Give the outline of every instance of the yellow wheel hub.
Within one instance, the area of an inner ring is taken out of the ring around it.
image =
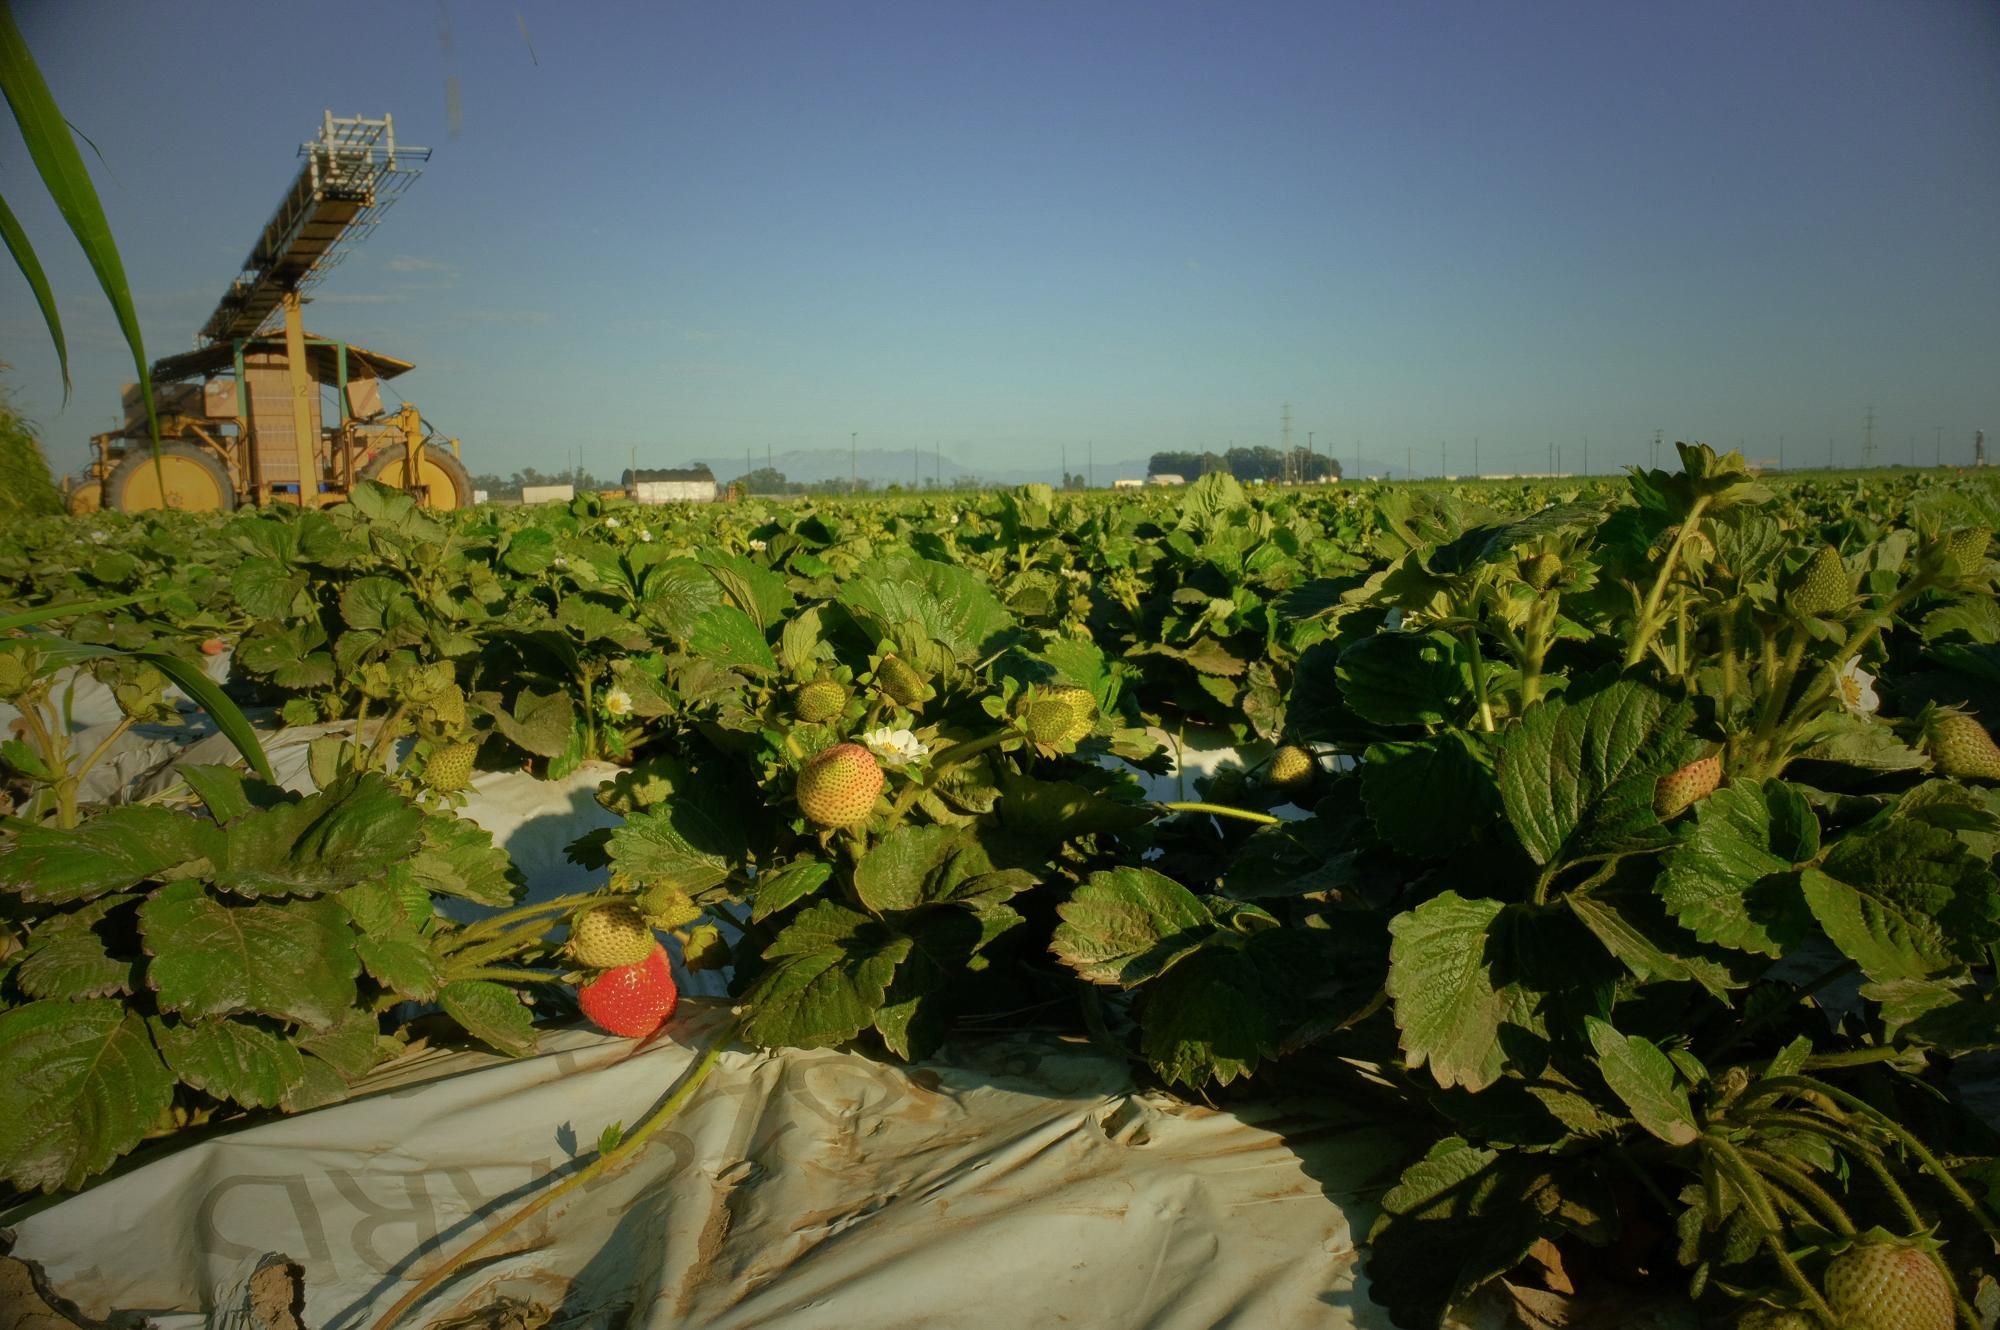
[[[213,472],[194,459],[162,453],[156,470],[151,459],[145,460],[125,484],[121,497],[123,506],[128,512],[163,508],[196,512],[216,511],[225,507],[225,497],[219,489]]]

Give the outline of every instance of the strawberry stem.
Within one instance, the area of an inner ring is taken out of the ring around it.
[[[1202,813],[1239,819],[1265,825],[1279,825],[1284,820],[1269,814],[1240,809],[1228,806],[1203,802],[1165,802],[1157,806],[1174,813]]]
[[[610,1151],[600,1153],[592,1163],[530,1201],[435,1268],[372,1324],[371,1330],[388,1330],[443,1282],[530,1217],[636,1154],[639,1148],[687,1103],[713,1070],[723,1049],[737,1031],[734,1021],[717,1036],[681,1080],[652,1113]]]

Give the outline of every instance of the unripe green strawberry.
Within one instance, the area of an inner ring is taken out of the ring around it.
[[[1067,702],[1044,698],[1034,702],[1028,707],[1025,719],[1029,732],[1037,743],[1054,746],[1060,744],[1073,728],[1076,719],[1074,711]]]
[[[471,742],[459,742],[440,746],[432,752],[424,767],[423,782],[430,789],[441,792],[452,792],[463,790],[470,782],[478,744]]]
[[[873,755],[863,746],[845,742],[826,749],[810,760],[799,772],[795,792],[800,807],[810,821],[824,828],[851,827],[867,820],[884,785],[884,776]]]
[[[1519,567],[1522,578],[1536,590],[1545,590],[1562,571],[1564,565],[1560,557],[1552,552],[1541,552],[1520,561]]]
[[[466,698],[462,689],[455,681],[445,685],[430,703],[430,709],[437,722],[449,730],[460,730],[467,722]]]
[[[884,658],[876,671],[877,683],[890,698],[903,706],[915,708],[924,700],[927,690],[922,676],[907,662],[898,656],[891,655]]]
[[[1928,716],[1925,726],[1925,748],[1941,772],[1954,778],[2000,780],[2000,749],[1985,728],[1970,714],[1950,708],[1936,708]]]
[[[1956,563],[1961,574],[1966,575],[1977,573],[1984,565],[1991,538],[1991,532],[1978,528],[1964,528],[1951,532],[1945,539],[1945,549],[1948,556]]]
[[[1268,779],[1271,784],[1282,789],[1294,789],[1309,786],[1318,775],[1319,768],[1312,754],[1304,748],[1296,745],[1285,745],[1275,751],[1268,769]]]
[[[1827,614],[1847,607],[1853,597],[1853,582],[1838,552],[1831,545],[1822,545],[1802,571],[1786,599],[1787,606],[1797,614],[1808,617]]]
[[[570,955],[582,966],[594,969],[607,969],[644,962],[658,942],[642,913],[630,903],[613,901],[593,903],[579,912],[572,921],[568,947]]]
[[[683,927],[700,919],[703,912],[682,888],[666,882],[655,882],[639,891],[636,902],[639,911],[654,929],[674,929]]]
[[[1062,742],[1077,743],[1088,737],[1094,730],[1098,709],[1095,697],[1088,689],[1075,686],[1063,686],[1047,690],[1044,695],[1047,699],[1064,703],[1071,709],[1072,723],[1062,736]]]
[[[609,968],[578,989],[578,1002],[585,1016],[609,1033],[630,1038],[644,1038],[652,1034],[676,1008],[678,993],[664,949],[655,944],[642,962]]]
[[[1902,1241],[1865,1239],[1830,1262],[1823,1281],[1826,1300],[1838,1316],[1841,1330],[1952,1330],[1956,1316],[1952,1289],[1932,1257],[1915,1246]]]
[[[1743,1313],[1736,1322],[1735,1330],[1823,1330],[1808,1313],[1792,1309],[1759,1305],[1752,1307]]]
[[[1660,778],[1656,785],[1654,804],[1656,814],[1663,820],[1671,819],[1719,787],[1722,775],[1720,756],[1709,756],[1686,765]]]
[[[808,723],[819,723],[830,720],[842,713],[848,701],[848,693],[845,687],[833,680],[821,679],[804,684],[796,691],[794,711],[798,720]]]

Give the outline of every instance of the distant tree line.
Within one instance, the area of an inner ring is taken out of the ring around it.
[[[1287,471],[1285,453],[1279,449],[1260,446],[1251,448],[1233,447],[1224,452],[1158,452],[1152,455],[1148,467],[1148,475],[1179,475],[1191,481],[1202,475],[1217,471],[1227,472],[1240,481],[1261,480],[1279,482],[1288,479],[1310,482],[1336,480],[1342,475],[1338,461],[1327,455],[1296,448],[1291,451],[1291,469]]]
[[[513,472],[512,477],[504,477],[494,474],[476,474],[471,477],[474,490],[485,490],[491,499],[520,499],[523,487],[537,487],[573,484],[578,492],[608,488],[608,483],[600,480],[587,470],[567,471],[556,473],[543,473],[532,466]]]

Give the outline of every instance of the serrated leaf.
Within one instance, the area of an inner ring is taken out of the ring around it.
[[[1354,713],[1378,725],[1440,725],[1457,718],[1465,711],[1466,681],[1456,642],[1444,632],[1413,633],[1381,632],[1361,639],[1341,652],[1335,670],[1342,698]]]
[[[840,583],[839,602],[874,619],[879,627],[890,630],[877,636],[893,637],[896,626],[914,623],[927,638],[942,644],[961,662],[971,662],[991,654],[1014,625],[1014,618],[1003,608],[984,579],[966,569],[925,559],[896,557],[868,562]]]
[[[1703,941],[1775,958],[1803,940],[1811,923],[1798,890],[1794,867],[1815,857],[1819,847],[1819,828],[1811,807],[1794,788],[1782,782],[1743,781],[1714,792],[1697,807],[1695,823],[1665,859],[1658,887],[1661,899],[1679,923]]]
[[[1995,878],[1950,831],[1910,818],[1888,817],[1841,838],[1827,855],[1819,869],[1807,869],[1800,878],[1806,901],[1830,940],[1876,982],[1937,977],[1981,958],[1984,946],[2000,935]]]
[[[1700,1135],[1686,1088],[1677,1082],[1673,1065],[1658,1047],[1642,1037],[1622,1034],[1607,1022],[1593,1017],[1585,1019],[1586,1029],[1598,1059],[1598,1071],[1642,1128],[1672,1146],[1686,1146]]]
[[[296,1114],[341,1102],[347,1098],[350,1086],[340,1073],[326,1062],[314,1056],[306,1055],[302,1057],[302,1076],[300,1081],[286,1093],[279,1107],[287,1114]]]
[[[927,1057],[943,1043],[949,1009],[954,995],[952,984],[987,938],[980,919],[965,910],[933,911],[915,922],[908,955],[897,968],[872,1023],[886,1046],[905,1061]]]
[[[1508,1023],[1539,1032],[1533,996],[1516,982],[1495,980],[1495,925],[1507,907],[1495,900],[1468,900],[1449,890],[1390,921],[1391,953],[1386,988],[1392,1000],[1407,1064],[1413,1071],[1428,1064],[1438,1085],[1480,1091],[1499,1077],[1507,1062],[1500,1031]]]
[[[134,895],[121,894],[99,899],[68,914],[46,918],[37,923],[15,973],[15,981],[30,998],[78,999],[106,997],[134,992],[137,967],[132,959],[112,956],[94,927],[110,912],[139,898]]]
[[[1620,680],[1579,700],[1551,699],[1537,704],[1503,737],[1494,773],[1505,811],[1522,844],[1537,864],[1552,868],[1584,855],[1658,848],[1673,840],[1652,809],[1657,780],[1691,758],[1696,742],[1688,732],[1693,710],[1634,680]]]
[[[1108,799],[1074,782],[1042,780],[1003,771],[998,775],[1001,797],[997,810],[1008,829],[1039,841],[1069,840],[1088,835],[1129,831],[1145,825],[1156,815],[1149,807]]]
[[[153,958],[146,974],[162,1008],[195,1019],[252,1011],[320,1029],[333,1026],[356,1001],[355,978],[358,972],[347,916],[335,901],[326,898],[245,905],[227,904],[208,895],[198,881],[164,887],[139,910],[144,945]]]
[[[707,610],[695,620],[688,635],[688,649],[695,655],[724,667],[762,671],[775,670],[776,662],[762,631],[748,615],[733,606],[721,605]]]
[[[171,1069],[186,1083],[209,1094],[251,1108],[277,1107],[306,1077],[302,1056],[292,1044],[272,1033],[240,1021],[224,1019],[187,1024],[155,1020],[152,1024],[153,1037]]]
[[[1278,1016],[1256,963],[1240,949],[1209,946],[1201,948],[1146,986],[1142,1010],[1141,1053],[1166,1081],[1197,1089],[1211,1081],[1224,1085],[1253,1072],[1261,1062],[1278,1054]]]
[[[803,910],[763,954],[775,963],[760,975],[744,998],[743,1038],[761,1047],[817,1048],[843,1043],[869,1026],[884,1003],[886,988],[911,946],[910,937],[895,933],[864,915],[827,900]]]
[[[1648,892],[1566,892],[1562,901],[1595,937],[1641,981],[1691,981],[1699,984],[1720,1001],[1729,1002],[1731,990],[1741,986],[1724,966],[1709,957],[1695,954],[1694,938],[1676,929],[1663,915],[1656,899]]]
[[[169,1106],[175,1080],[152,1045],[143,1019],[112,998],[80,1002],[40,1001],[0,1013],[0,1175],[20,1188],[74,1188],[135,1146]]]
[[[1086,980],[1131,987],[1162,974],[1199,948],[1216,930],[1211,912],[1186,888],[1152,869],[1124,867],[1092,873],[1057,910],[1062,920],[1054,932],[1049,950]]]
[[[516,990],[495,982],[483,980],[460,980],[446,984],[439,992],[438,999],[445,1012],[469,1034],[497,1050],[511,1056],[523,1056],[533,1051],[536,1043],[532,1015]]]
[[[801,859],[757,879],[751,922],[758,922],[784,909],[817,890],[832,876],[832,865],[820,860]]]
[[[955,849],[961,835],[956,827],[900,825],[871,847],[854,870],[853,879],[857,896],[867,908],[878,913],[908,910],[926,902],[925,883]]]
[[[575,712],[567,693],[538,694],[525,687],[517,696],[510,711],[494,708],[493,717],[496,729],[506,738],[522,749],[537,756],[556,757],[562,754],[569,743],[575,723]]]
[[[349,1080],[357,1080],[379,1064],[384,1055],[377,1017],[367,1010],[350,1007],[334,1025],[324,1030],[307,1032],[294,1040],[303,1052],[323,1061]]]
[[[467,818],[431,815],[422,820],[420,849],[407,863],[413,883],[432,894],[454,897],[497,908],[513,903],[525,886],[509,854],[494,844],[490,833]]]
[[[740,843],[731,844],[726,831],[690,800],[673,800],[658,808],[636,811],[611,832],[607,849],[618,869],[643,882],[671,885],[692,895],[728,879],[731,861],[743,853]]]
[[[408,858],[419,846],[424,813],[379,775],[371,772],[342,778],[325,791],[243,817],[226,829],[223,855],[215,865],[215,885],[237,895],[301,895],[332,891],[377,874]]]
[[[1465,733],[1450,730],[1432,740],[1369,745],[1360,769],[1361,798],[1382,839],[1404,853],[1419,858],[1447,858],[1476,836],[1499,810],[1491,775]],[[1450,816],[1439,817],[1439,809],[1451,809]]]
[[[219,852],[220,837],[211,825],[161,807],[127,806],[96,814],[74,829],[23,825],[18,831],[11,851],[0,857],[0,886],[16,892],[29,902],[46,904],[79,901],[132,887],[142,882],[206,866],[207,855]]]

